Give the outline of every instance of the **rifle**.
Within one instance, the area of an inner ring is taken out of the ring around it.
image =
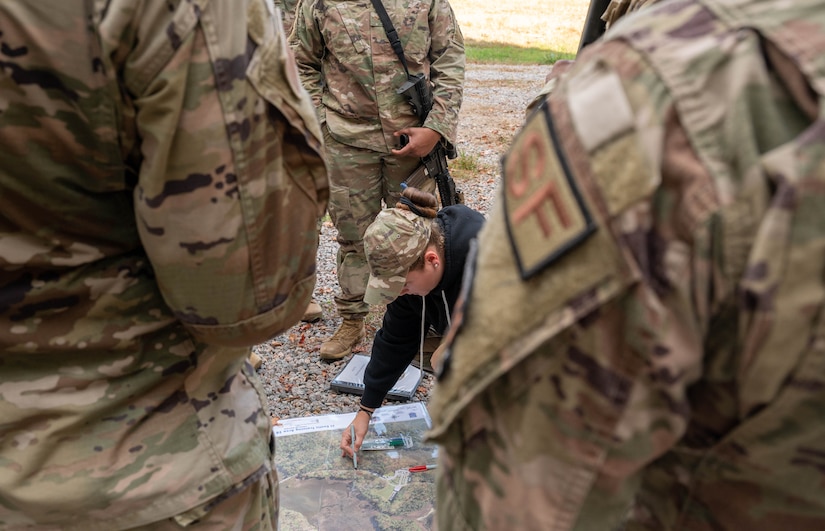
[[[421,124],[424,123],[433,105],[432,87],[423,73],[412,75],[409,71],[402,44],[381,0],[370,0],[381,21],[390,44],[403,66],[407,79],[396,92],[403,96],[412,107]],[[425,182],[421,179],[421,175],[412,182],[411,178],[415,175],[424,172],[424,177],[429,176],[435,180],[442,206],[446,206],[463,202],[463,194],[455,189],[455,184],[449,173],[447,165],[447,158],[454,159],[457,155],[453,146],[445,147],[440,141],[431,152],[421,159],[422,163],[405,182],[412,187]],[[409,139],[402,135],[401,141],[404,148]]]
[[[443,207],[463,203],[464,199],[462,192],[456,189],[456,185],[449,172],[447,160],[456,158],[457,154],[453,146],[446,146],[444,142],[439,141],[430,153],[421,159],[421,164],[405,181],[407,185],[421,188],[427,178],[434,178],[442,206]],[[409,75],[408,80],[396,91],[405,97],[423,124],[431,108],[433,103],[431,86],[423,74]],[[400,140],[401,147],[405,146],[409,140],[408,136],[402,134]]]
[[[606,24],[601,19],[611,1],[609,0],[591,0],[588,10],[581,36],[578,49],[579,52],[586,46],[597,40],[605,32]]]
[[[430,153],[421,159],[421,163],[405,181],[408,186],[423,188],[428,178],[434,178],[438,194],[441,199],[442,207],[464,203],[463,192],[456,189],[456,185],[449,172],[446,160],[455,158],[455,151],[451,149],[452,157],[442,142],[439,142]],[[402,148],[408,141],[408,136],[401,134],[401,144]]]

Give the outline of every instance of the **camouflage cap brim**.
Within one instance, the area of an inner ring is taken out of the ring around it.
[[[368,304],[389,304],[398,297],[404,287],[409,269],[423,253],[429,241],[432,221],[407,210],[396,208],[382,210],[364,234],[364,248],[370,270],[370,274],[364,298]]]
[[[406,282],[406,275],[399,274],[388,276],[378,276],[371,274],[365,291],[364,300],[367,304],[374,305],[384,305],[389,304],[395,300],[401,292]]]

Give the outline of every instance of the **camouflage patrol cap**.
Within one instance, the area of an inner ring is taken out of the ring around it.
[[[391,208],[382,211],[368,228],[364,236],[364,247],[370,270],[370,275],[364,298],[368,304],[388,304],[398,297],[406,282],[407,273],[414,262],[424,253],[430,238],[432,220],[403,209]]]

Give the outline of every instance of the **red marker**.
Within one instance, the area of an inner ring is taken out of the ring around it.
[[[408,470],[411,472],[420,472],[429,470],[434,469],[438,466],[434,464],[430,464],[432,465],[422,465],[411,467]]]

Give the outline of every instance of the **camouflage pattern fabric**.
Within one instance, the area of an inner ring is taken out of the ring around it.
[[[647,5],[651,4],[658,0],[611,0],[601,19],[605,22],[608,29],[620,18],[627,14],[638,10]]]
[[[285,35],[289,36],[293,28],[296,15],[297,4],[298,4],[300,0],[279,0],[278,4],[281,11]]]
[[[406,100],[395,92],[407,79],[403,66],[390,45],[383,27],[371,3],[321,0],[301,0],[291,38],[303,84],[310,94],[325,132],[325,149],[331,186],[329,214],[338,232],[337,272],[341,293],[335,298],[339,316],[356,319],[367,314],[370,306],[362,300],[370,274],[363,247],[363,235],[384,205],[394,205],[400,196],[400,185],[420,164],[419,158],[391,156],[390,150],[399,147],[393,133],[402,128],[421,125]],[[423,125],[440,133],[448,141],[454,144],[463,90],[465,56],[463,38],[449,3],[445,0],[384,0],[383,4],[399,35],[411,74],[424,73],[433,83],[433,107]],[[428,192],[436,191],[431,179],[421,189]]]
[[[398,147],[398,139],[392,136],[394,132],[405,127],[420,125],[409,104],[396,91],[407,79],[402,65],[392,48],[377,14],[369,1],[359,2],[324,0],[302,0],[299,5],[294,30],[290,37],[303,83],[311,95],[322,123],[326,123],[333,137],[344,144],[385,153]],[[423,126],[434,130],[450,143],[455,143],[459,111],[462,102],[465,60],[463,38],[448,0],[381,0],[399,36],[411,75],[422,73],[433,83],[433,106]]]
[[[0,362],[0,529],[122,529],[175,517],[182,522],[200,518],[219,500],[244,491],[250,480],[272,472],[271,428],[263,391],[246,358],[250,346],[271,337],[300,320],[315,281],[316,219],[324,210],[328,190],[319,129],[309,97],[302,87],[280,23],[262,0],[233,2],[45,0],[37,2],[10,1],[0,4]],[[272,528],[273,518],[257,514],[262,529]]]
[[[588,47],[517,136],[503,163],[502,193],[480,237],[476,269],[453,318],[452,340],[430,406],[434,437],[441,445],[436,516],[440,529],[817,530],[825,528],[825,340],[825,129],[822,125],[825,72],[825,1],[665,0],[621,21],[604,39]]]
[[[277,473],[273,470],[261,470],[261,473],[254,474],[235,488],[193,510],[169,519],[130,529],[129,531],[179,531],[183,528],[199,531],[222,531],[226,530],[255,531],[278,528],[278,513],[279,485]]]
[[[368,314],[369,305],[363,300],[370,273],[363,242],[365,232],[381,210],[383,205],[395,205],[401,197],[401,183],[420,165],[420,160],[413,157],[394,157],[368,149],[357,148],[338,142],[324,125],[325,152],[330,174],[330,193],[329,214],[337,230],[337,241],[339,245],[336,258],[337,274],[340,291],[335,297],[338,314],[346,318],[357,318]],[[419,188],[433,194],[436,188],[434,179],[428,179]]]
[[[408,210],[397,208],[390,208],[382,211],[368,228],[364,237],[365,252],[370,268],[370,275],[364,298],[365,302],[375,305],[389,304],[398,297],[404,287],[409,269],[425,253],[431,234],[433,221]]]

